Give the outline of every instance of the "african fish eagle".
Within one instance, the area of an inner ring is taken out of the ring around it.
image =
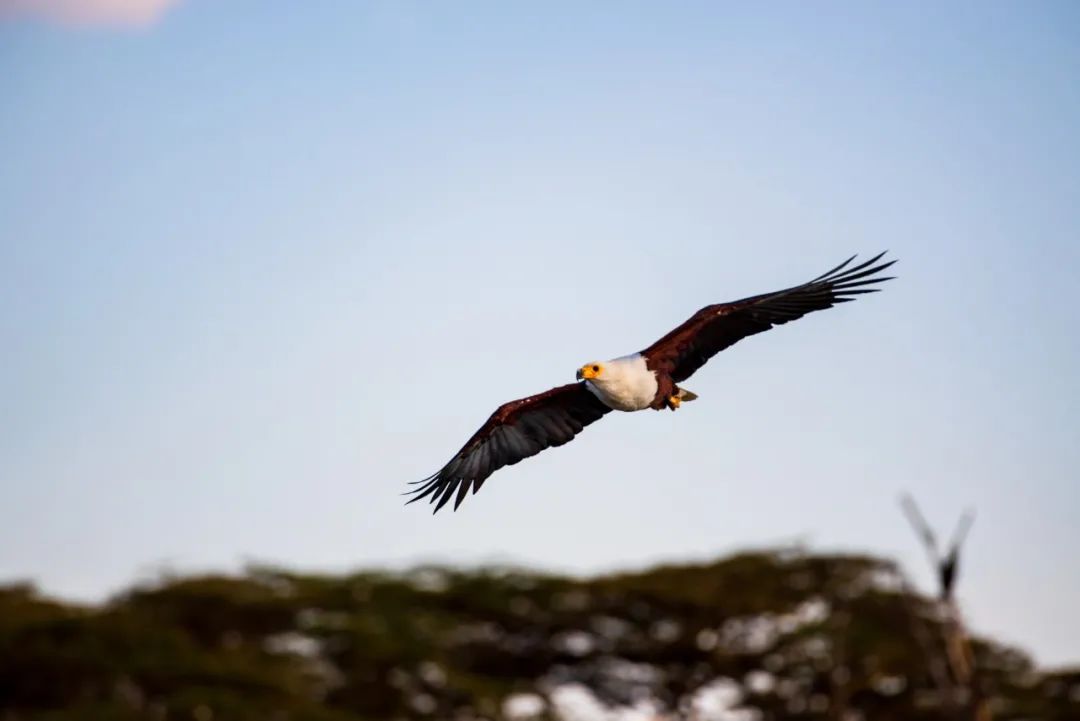
[[[679,386],[714,355],[742,339],[864,294],[881,290],[869,286],[893,279],[878,274],[897,261],[879,263],[884,253],[849,268],[856,256],[809,282],[786,289],[702,308],[685,322],[642,351],[610,360],[589,362],[578,369],[575,382],[501,405],[441,470],[418,482],[410,503],[429,497],[437,512],[456,494],[455,511],[471,488],[474,494],[494,471],[571,440],[586,427],[612,410],[629,411],[675,409],[698,396]]]

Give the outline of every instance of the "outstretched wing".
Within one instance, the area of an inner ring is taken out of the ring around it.
[[[749,336],[802,317],[808,313],[829,308],[836,304],[854,300],[856,296],[880,290],[868,286],[892,279],[877,275],[897,261],[878,263],[885,254],[881,253],[867,261],[849,268],[854,256],[835,268],[805,284],[779,291],[703,308],[688,320],[642,352],[650,369],[668,372],[677,383],[688,378],[718,352]]]
[[[430,496],[430,503],[436,504],[435,512],[442,508],[456,492],[455,511],[471,488],[475,493],[492,473],[503,466],[515,464],[547,448],[562,445],[570,441],[588,425],[599,419],[610,410],[581,383],[573,383],[501,405],[452,459],[434,475],[416,482],[420,487],[411,493],[416,495],[408,504]]]

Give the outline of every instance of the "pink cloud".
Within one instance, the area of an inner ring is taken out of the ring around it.
[[[66,25],[148,26],[159,20],[171,6],[176,4],[181,0],[0,0],[0,20],[25,17],[34,17]]]

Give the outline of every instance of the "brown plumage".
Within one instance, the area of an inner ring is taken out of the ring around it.
[[[744,338],[835,305],[878,290],[870,286],[891,279],[877,275],[896,261],[878,263],[884,253],[848,269],[854,257],[807,283],[782,290],[703,308],[639,354],[584,366],[577,373],[581,381],[501,405],[447,464],[434,474],[418,482],[409,503],[428,498],[438,512],[456,493],[455,510],[471,489],[474,494],[494,471],[539,453],[546,448],[563,445],[611,410],[675,409],[697,396],[677,387],[717,353]]]
[[[893,279],[889,277],[871,277],[894,264],[896,260],[874,266],[884,256],[884,252],[865,262],[844,271],[855,256],[826,273],[804,284],[786,289],[702,308],[689,319],[641,352],[649,369],[668,376],[676,383],[687,379],[713,356],[742,339],[799,318],[810,312],[829,308],[838,303],[849,302],[859,295],[878,291],[868,286]]]
[[[472,486],[474,494],[492,473],[503,466],[515,464],[548,448],[562,445],[570,441],[587,426],[600,418],[611,410],[581,383],[572,383],[529,397],[509,402],[499,407],[448,463],[434,475],[413,483],[423,484],[409,504],[430,495],[436,512],[445,505],[457,489],[456,510]]]

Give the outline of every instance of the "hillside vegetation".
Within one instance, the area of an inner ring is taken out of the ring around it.
[[[178,578],[132,589],[101,606],[80,607],[49,600],[27,585],[0,587],[0,718],[4,721],[220,720],[501,719],[823,719],[915,721],[964,717],[943,693],[947,673],[940,603],[911,592],[893,564],[871,557],[817,555],[785,551],[742,554],[702,565],[668,566],[642,572],[578,579],[500,568],[466,571],[426,566],[404,573],[362,572],[344,576],[314,575],[253,567],[245,575]],[[985,638],[972,640],[979,692],[994,719],[1080,720],[1080,672],[1040,673],[1023,653]]]

